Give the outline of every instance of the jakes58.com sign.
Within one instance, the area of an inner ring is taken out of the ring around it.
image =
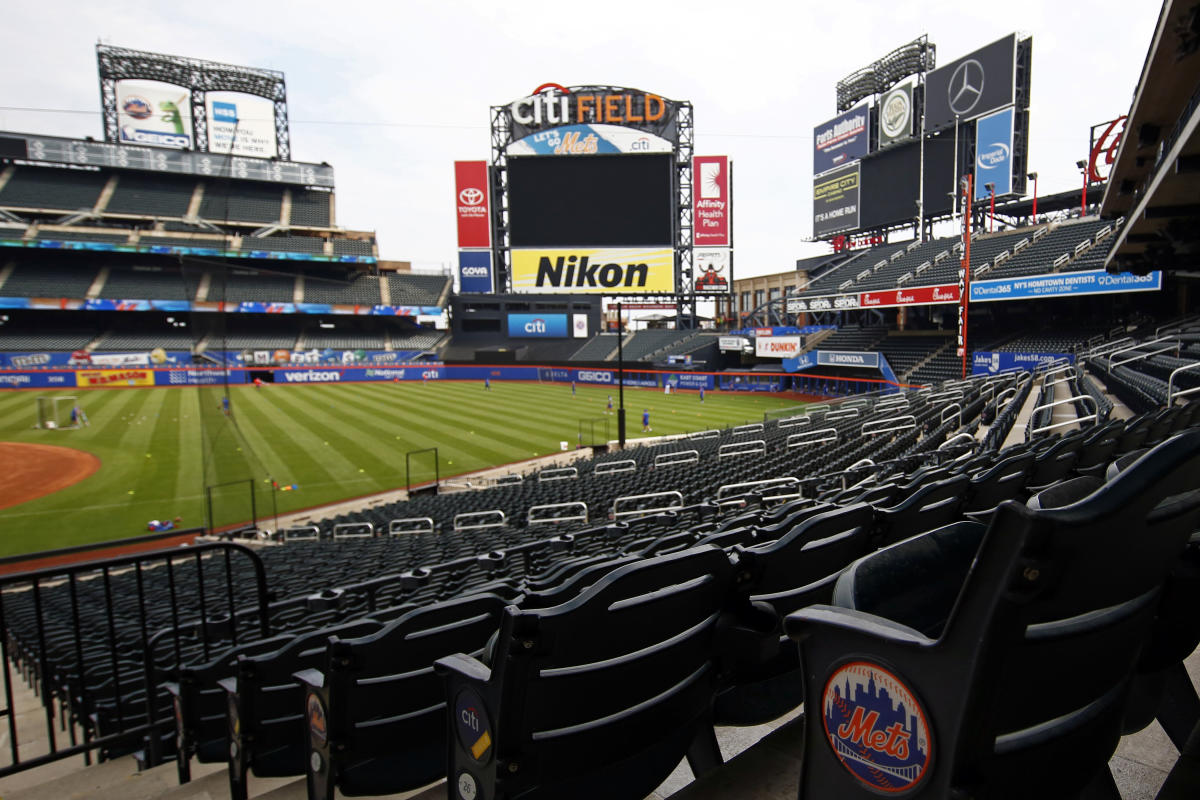
[[[534,293],[615,294],[648,294],[673,293],[675,289],[674,251],[670,248],[583,248],[579,249],[512,249],[511,254],[512,287],[515,292]]]

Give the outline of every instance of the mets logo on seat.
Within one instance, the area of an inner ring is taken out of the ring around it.
[[[893,673],[875,663],[856,661],[842,665],[828,679],[823,694],[823,717],[826,739],[834,754],[851,775],[870,788],[887,793],[905,792],[917,786],[924,779],[932,760],[932,745],[929,726],[924,709],[908,686]]]

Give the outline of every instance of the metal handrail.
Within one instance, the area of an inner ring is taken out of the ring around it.
[[[354,522],[350,523],[342,523],[334,525],[332,535],[335,540],[351,538],[373,538],[375,534],[373,524],[369,522]],[[360,530],[366,528],[366,533],[345,533],[342,531],[351,530]]]
[[[600,463],[595,466],[593,470],[593,475],[599,475],[614,474],[635,471],[637,470],[637,463],[633,458]]]
[[[613,499],[612,516],[617,519],[624,516],[645,515],[659,513],[664,511],[675,510],[683,507],[683,497],[680,491],[665,491],[660,492],[621,497]],[[657,498],[671,498],[676,498],[678,503],[646,509],[637,509],[625,511],[619,509],[620,504],[624,502]]]
[[[504,511],[497,509],[487,511],[459,513],[455,516],[453,522],[453,529],[457,531],[474,530],[500,527],[504,527],[507,523],[507,517]],[[462,524],[477,519],[495,518],[498,514],[498,521],[476,524]]]
[[[958,428],[962,426],[962,413],[963,409],[961,404],[956,402],[948,405],[943,408],[939,415],[939,424],[944,424],[947,419],[947,412],[953,410],[957,417]]]
[[[811,424],[812,421],[810,416],[806,415],[783,418],[777,422],[777,428],[795,427],[802,424]]]
[[[388,525],[388,536],[394,536],[411,533],[433,533],[435,529],[435,521],[430,517],[412,517],[410,518],[399,518],[391,520]],[[406,528],[403,523],[421,523],[421,527]]]
[[[588,522],[588,509],[587,504],[581,501],[573,501],[560,503],[537,505],[530,507],[527,513],[527,525],[567,522],[579,521]],[[535,518],[535,511],[543,511],[555,509],[567,509],[570,508],[581,508],[583,513],[570,516],[559,516],[540,518]]]
[[[1132,337],[1125,336],[1119,339],[1095,346],[1086,351],[1083,355],[1088,358],[1092,358],[1106,355],[1120,349],[1133,341]]]
[[[668,466],[691,463],[695,463],[699,461],[699,455],[698,451],[693,449],[660,454],[656,456],[653,465],[655,467]]]
[[[494,479],[494,485],[497,486],[515,484],[519,484],[524,482],[524,476],[520,474],[507,474],[509,475],[500,476]]]
[[[916,427],[916,418],[912,415],[901,415],[901,416],[869,421],[863,424],[860,430],[860,435],[864,436],[895,432],[905,430],[910,430]],[[895,427],[886,427],[893,424]]]
[[[766,441],[759,439],[721,445],[718,451],[718,458],[755,454],[765,454],[766,450]]]
[[[578,479],[578,471],[576,467],[565,467],[545,470],[541,471],[538,475],[538,482],[548,482],[561,480]]]
[[[1134,362],[1156,355],[1162,354],[1179,347],[1182,341],[1177,338],[1165,337],[1133,345],[1113,352],[1108,355],[1109,362],[1107,371],[1111,373],[1115,367]],[[1116,357],[1125,353],[1143,349],[1163,342],[1172,342],[1175,347],[1169,347],[1150,353],[1143,353],[1120,362],[1114,363]]]
[[[787,448],[792,448],[804,445],[838,441],[838,432],[836,428],[829,427],[802,432],[788,436],[785,444]]]
[[[944,399],[960,401],[964,400],[964,395],[962,391],[957,389],[953,389],[927,395],[926,400],[931,404]]]
[[[1173,403],[1175,398],[1189,395],[1193,393],[1200,392],[1200,386],[1178,392],[1174,392],[1174,379],[1177,374],[1184,372],[1200,369],[1200,362],[1196,362],[1173,370],[1169,376],[1166,406],[1170,407]]]
[[[723,485],[718,488],[716,497],[719,500],[723,499],[732,490],[738,489],[738,490],[756,487],[799,485],[800,482],[798,478],[790,476],[737,483],[727,484]]]
[[[936,448],[937,451],[947,449],[956,442],[965,439],[974,443],[976,440],[972,434],[965,432],[961,432],[948,439]]]
[[[877,465],[871,458],[863,458],[848,467],[847,470],[854,470],[868,466],[873,467]]]
[[[1042,375],[1043,384],[1059,373],[1070,371],[1074,373],[1073,377],[1078,377],[1078,370],[1076,366],[1072,364],[1067,364],[1067,365],[1050,370],[1046,372]]]
[[[1077,395],[1070,398],[1055,401],[1038,406],[1033,409],[1030,416],[1030,421],[1025,424],[1025,437],[1027,441],[1035,434],[1055,429],[1085,422],[1098,420],[1098,402],[1089,395]],[[1090,415],[1063,422],[1038,427],[1031,430],[1029,426],[1036,415],[1038,411],[1069,403],[1073,403],[1082,400],[1086,400],[1092,403],[1094,413]]]
[[[749,423],[733,428],[730,435],[739,435],[745,433],[753,433],[762,432],[764,428],[763,423]]]
[[[314,540],[320,538],[320,529],[315,525],[283,528],[276,532],[284,542],[293,541]]]
[[[858,408],[847,408],[826,413],[823,420],[827,422],[831,421],[856,418],[862,416]]]
[[[695,432],[688,434],[686,438],[693,439],[715,438],[719,438],[721,434],[721,431],[717,429],[711,429],[707,430]]]

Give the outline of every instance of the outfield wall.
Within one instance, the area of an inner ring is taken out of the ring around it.
[[[329,366],[299,367],[240,367],[227,369],[195,367],[41,370],[32,371],[0,370],[0,389],[90,388],[117,388],[163,386],[206,386],[249,383],[268,372],[270,381],[279,384],[343,383],[442,380],[482,380],[570,383],[607,386],[617,386],[618,370],[587,367],[448,365],[435,363],[406,366],[349,367]],[[634,388],[662,388],[668,385],[679,390],[784,391],[787,378],[823,379],[851,384],[874,384],[883,389],[903,385],[887,379],[762,372],[685,372],[632,368],[625,371],[624,386]]]

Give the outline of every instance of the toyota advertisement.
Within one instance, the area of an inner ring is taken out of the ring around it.
[[[455,196],[458,242],[459,248],[489,248],[491,244],[487,162],[483,161],[455,161]]]
[[[731,243],[731,214],[729,160],[727,156],[694,156],[693,161],[693,182],[695,189],[693,241],[697,247],[728,247]]]
[[[180,86],[154,81],[121,80],[116,82],[118,133],[119,142],[125,144],[187,149],[192,147],[191,91]]]
[[[1014,109],[1010,107],[977,120],[976,156],[974,186],[975,200],[983,200],[992,195],[986,184],[993,184],[996,197],[1001,197],[1012,193]]]
[[[814,129],[813,174],[819,175],[857,160],[869,152],[869,106],[863,105],[848,111]]]
[[[1011,34],[978,50],[928,73],[926,81],[925,129],[931,131],[954,126],[956,119],[961,123],[974,119],[1014,103],[1015,90],[1016,34]]]
[[[814,179],[813,210],[813,237],[820,238],[859,228],[860,197],[859,184],[860,174],[858,162],[847,167]]]
[[[567,314],[508,314],[508,332],[510,338],[565,338],[569,336]]]

